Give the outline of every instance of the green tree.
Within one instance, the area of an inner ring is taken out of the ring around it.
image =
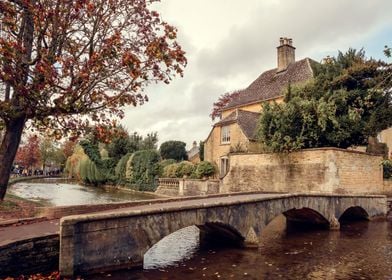
[[[303,148],[322,147],[333,147],[346,148],[352,146],[367,144],[368,136],[373,136],[392,125],[391,80],[391,68],[387,63],[366,58],[363,50],[358,51],[351,49],[345,53],[339,52],[338,57],[328,59],[324,64],[313,64],[315,76],[314,80],[300,87],[290,86],[286,93],[285,104],[264,103],[260,121],[258,135],[267,150],[277,152],[298,150]]]
[[[187,153],[185,148],[187,144],[181,141],[167,141],[163,143],[162,143],[160,147],[160,154],[163,160],[164,159],[173,159],[177,161],[187,160]]]
[[[204,141],[200,141],[199,144],[199,153],[200,161],[204,161]]]

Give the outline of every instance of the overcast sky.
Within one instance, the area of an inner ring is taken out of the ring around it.
[[[296,60],[309,57],[319,61],[327,55],[336,55],[338,49],[344,51],[350,47],[357,48],[364,47],[369,57],[383,58],[384,45],[392,45],[392,0],[386,0],[250,0],[162,0],[153,8],[160,12],[163,19],[178,28],[179,42],[187,53],[188,62],[184,78],[177,77],[170,85],[161,84],[149,86],[146,90],[150,101],[139,108],[129,107],[125,109],[126,115],[122,122],[130,132],[136,131],[144,135],[153,131],[158,131],[160,143],[169,140],[180,140],[186,142],[188,150],[193,141],[205,140],[211,130],[212,122],[209,116],[213,103],[223,93],[246,87],[264,71],[276,67],[276,48],[280,37],[293,37],[293,44],[296,48]]]

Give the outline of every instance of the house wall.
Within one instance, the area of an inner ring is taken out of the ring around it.
[[[261,106],[261,102],[257,102],[257,103],[241,106],[229,109],[222,112],[222,119],[226,117],[238,108],[239,109],[246,111],[248,111],[260,113],[262,108]],[[277,97],[279,98],[271,99],[263,102],[273,102],[282,103],[284,99],[283,97]]]
[[[238,143],[241,143],[244,149],[248,149],[249,140],[245,136],[237,123],[232,123],[234,124],[230,124],[230,138],[231,140],[229,144],[221,144],[221,127],[213,127],[213,128],[208,138],[205,142],[204,147],[204,160],[209,161],[215,164],[220,168],[220,158],[223,156],[227,156],[230,152],[230,147],[234,146]]]
[[[286,154],[233,154],[229,156],[230,164],[230,169],[227,175],[223,178],[220,192],[258,191],[275,192],[300,192],[333,193],[349,193],[353,194],[364,193],[382,193],[383,187],[382,169],[380,165],[382,157],[359,152],[330,148],[323,148],[319,149],[312,149]]]
[[[387,144],[388,148],[388,154],[389,158],[392,158],[392,127],[382,131],[379,136],[379,138],[380,142],[385,143]]]

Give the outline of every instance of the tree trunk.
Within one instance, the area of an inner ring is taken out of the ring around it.
[[[15,157],[20,143],[21,137],[23,131],[26,118],[24,116],[14,119],[13,119],[6,123],[5,136],[4,134],[3,140],[0,147],[0,202],[3,200],[6,193],[8,183],[10,176],[11,171],[13,162]]]

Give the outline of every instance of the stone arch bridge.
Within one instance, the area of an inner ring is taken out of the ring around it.
[[[60,243],[60,271],[62,276],[69,276],[141,266],[143,262],[144,254],[156,243],[166,236],[180,229],[194,225],[199,226],[201,242],[210,238],[217,240],[229,240],[251,246],[257,246],[263,229],[278,215],[284,214],[289,222],[305,222],[324,225],[334,229],[339,229],[339,220],[346,218],[363,218],[370,219],[377,216],[385,216],[387,212],[386,196],[354,195],[298,194],[266,194],[254,193],[248,194],[225,196],[219,195],[202,198],[185,199],[149,204],[132,208],[94,214],[64,217],[61,222]]]

